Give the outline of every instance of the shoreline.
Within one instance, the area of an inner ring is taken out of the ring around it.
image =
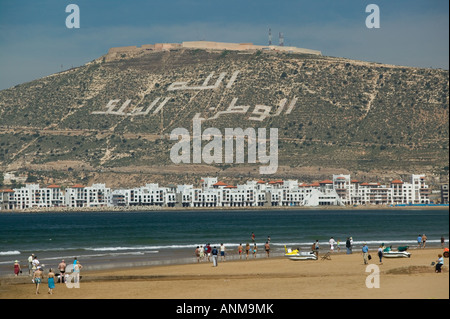
[[[303,206],[259,206],[253,207],[249,206],[233,207],[172,207],[150,206],[129,206],[121,207],[117,206],[105,207],[59,207],[31,208],[20,210],[0,210],[0,214],[5,213],[41,213],[52,212],[56,213],[77,212],[121,212],[164,211],[192,211],[231,210],[243,211],[266,210],[449,210],[449,205],[431,205],[417,206],[409,205],[401,206],[379,205],[359,205],[357,206],[313,206],[309,207]]]
[[[95,259],[81,255],[78,258],[87,272],[100,272],[117,271],[125,269],[136,269],[154,267],[198,264],[197,260],[193,253],[195,245],[191,248],[178,249],[180,250],[170,257],[166,255],[148,259],[150,255],[146,254],[143,258],[128,255],[124,258],[115,256],[104,259]],[[40,259],[45,272],[50,268],[56,269],[60,259],[64,259],[70,262],[66,263],[70,266],[72,258],[69,255],[61,257]],[[441,250],[439,241],[431,242],[429,241],[426,249],[409,246],[408,251],[412,254],[426,250]],[[271,258],[284,258],[285,253],[285,249],[276,246],[271,248],[270,254]],[[241,260],[235,249],[229,249],[226,255],[226,260],[231,262]],[[3,269],[0,273],[0,281],[14,277],[11,271],[5,272],[5,265],[1,265]],[[256,259],[250,252],[248,261],[255,260],[266,259],[266,252],[261,250],[257,254]],[[309,247],[302,245],[286,246],[284,247],[293,249],[298,248],[301,252],[309,251]],[[377,253],[378,244],[369,244],[369,252],[375,257]],[[354,243],[352,254],[358,254],[363,246],[362,243]],[[341,255],[346,254],[346,248],[341,246],[340,252],[334,251],[332,255]],[[26,263],[22,261],[21,266],[24,273],[28,272],[28,267]],[[323,255],[330,250],[325,248],[320,250],[319,255]],[[207,263],[206,256],[198,263],[202,264]],[[246,260],[245,251],[242,255],[242,261]],[[327,243],[320,244],[326,247]],[[445,247],[449,246],[447,241]],[[50,261],[55,259],[55,262]],[[11,260],[10,264],[14,263]],[[399,246],[400,244],[394,245]]]
[[[219,261],[218,267],[213,267],[212,262],[136,267],[126,267],[110,270],[83,271],[79,289],[69,289],[63,284],[57,284],[53,295],[47,294],[46,278],[44,279],[39,296],[34,293],[35,288],[28,276],[4,278],[0,279],[0,299],[7,299],[184,299],[371,299],[421,299],[426,298],[449,299],[449,282],[448,259],[444,260],[445,265],[442,273],[436,274],[431,264],[443,250],[435,247],[412,251],[412,258],[384,258],[380,265],[375,251],[371,252],[373,257],[370,264],[379,266],[380,272],[380,289],[368,289],[365,283],[368,274],[360,251],[348,255],[344,252],[331,254],[331,260],[322,260],[323,253],[319,253],[319,259],[315,261],[293,261],[283,257],[260,258],[245,260],[235,260]]]

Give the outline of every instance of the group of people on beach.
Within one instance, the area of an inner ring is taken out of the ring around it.
[[[332,253],[336,251],[339,253],[340,251],[340,246],[341,244],[340,239],[335,240],[334,237],[331,237],[328,242],[329,246],[329,252]],[[318,257],[320,246],[319,240],[317,240],[312,244],[311,249],[311,251]],[[346,243],[347,250],[347,254],[351,254],[352,253],[353,241],[352,237],[348,237]]]
[[[364,243],[361,249],[364,264],[367,265],[372,258],[369,252],[369,248],[367,244],[368,243]],[[391,250],[391,247],[386,247],[383,242],[377,249],[377,254],[379,261],[380,266],[383,262],[383,259],[385,252]],[[338,238],[337,242],[332,236],[328,241],[329,245],[329,252],[332,253],[334,252],[336,247],[337,252],[340,252],[340,241]],[[418,244],[418,248],[424,249],[426,245],[427,237],[424,233],[417,238]],[[347,254],[353,254],[353,237],[347,237],[346,244]],[[436,265],[436,272],[441,272],[441,268],[443,265],[443,257],[440,253],[435,263]],[[319,240],[316,240],[311,247],[311,251],[318,257],[320,247]],[[445,239],[443,235],[441,238],[441,247],[444,248],[445,246]]]
[[[419,234],[417,238],[418,247],[419,249],[423,248],[422,249],[426,247],[426,243],[428,239],[426,235],[424,234]],[[445,244],[445,237],[443,236],[441,236],[440,243],[441,243],[441,247],[444,248]]]
[[[44,278],[44,270],[38,258],[32,253],[28,258],[27,262],[28,264],[28,275],[32,277],[32,281],[36,287],[35,293],[40,295],[39,289],[42,282]],[[55,285],[56,281],[61,283],[65,283],[69,276],[66,272],[67,266],[64,259],[58,264],[59,275],[55,273],[50,267],[47,275],[48,290],[48,294],[53,294],[53,289],[55,289]],[[79,262],[77,257],[75,256],[72,269],[75,276],[75,280],[79,280],[79,274],[82,266]],[[14,265],[14,273],[16,277],[23,272],[22,271],[19,260],[15,260]]]
[[[421,248],[425,248],[427,239],[427,236],[424,234],[419,234],[418,239],[417,237],[418,246],[419,250]]]
[[[384,256],[385,252],[390,251],[393,246],[387,247],[382,243],[378,248],[377,253],[379,260],[380,265],[383,263],[382,260]],[[362,248],[363,260],[365,265],[367,265],[371,259],[371,255],[369,253],[369,249],[366,242],[364,243]],[[444,263],[443,255],[438,253],[438,259],[431,264],[435,266],[435,272],[440,273]],[[418,244],[418,249],[424,249],[426,245],[427,237],[425,234],[418,236],[417,240]],[[445,239],[443,235],[441,238],[441,248],[445,247]],[[446,251],[448,255],[448,248],[445,248],[445,252]]]
[[[197,246],[194,253],[197,259],[198,263],[205,261],[210,262],[212,257],[212,259],[214,266],[217,266],[217,262],[219,259],[219,253],[221,261],[226,261],[226,249],[223,243],[220,244],[219,248],[216,246],[211,247],[210,243],[205,245]],[[248,260],[251,254],[255,259],[257,256],[258,248],[256,242],[256,237],[253,232],[251,236],[252,246],[248,241],[245,246],[245,251],[242,243],[239,244],[237,248],[237,252],[241,261],[244,257],[245,253],[245,259]],[[268,259],[270,256],[270,236],[268,236],[267,240],[264,245],[264,250]]]
[[[210,242],[204,246],[197,246],[195,251],[195,255],[197,259],[197,262],[201,262],[205,260],[209,262],[211,261],[211,258],[216,259],[218,259],[219,252],[223,262],[224,260],[225,262],[225,247],[223,243],[221,243],[219,251],[216,246],[211,247],[211,246]]]

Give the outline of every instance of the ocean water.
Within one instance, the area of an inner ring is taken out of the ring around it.
[[[76,256],[85,269],[95,270],[116,267],[123,267],[195,262],[194,251],[196,247],[210,243],[212,247],[225,243],[228,258],[237,258],[237,248],[239,244],[251,243],[251,232],[255,233],[261,257],[264,257],[263,246],[270,235],[271,255],[284,255],[285,247],[309,250],[314,240],[319,240],[322,249],[329,249],[328,240],[332,237],[341,242],[340,247],[344,252],[346,238],[352,236],[355,246],[354,250],[358,251],[364,242],[368,243],[370,249],[376,250],[381,243],[395,247],[409,245],[411,250],[416,248],[418,235],[425,233],[428,238],[427,246],[440,247],[440,237],[444,236],[448,247],[449,229],[449,209],[434,210],[328,210],[312,209],[290,210],[275,209],[271,210],[228,210],[123,212],[19,213],[0,213],[0,275],[11,275],[14,260],[19,260],[22,266],[26,266],[28,256],[34,253],[46,268],[56,268],[62,258],[70,265]]]

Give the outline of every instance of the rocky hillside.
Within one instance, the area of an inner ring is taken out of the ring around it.
[[[37,177],[41,183],[52,182],[69,183],[73,181],[96,182],[106,181],[110,186],[124,186],[143,182],[180,183],[184,182],[195,183],[205,174],[235,181],[257,178],[295,178],[306,181],[337,173],[348,173],[361,178],[393,177],[418,172],[436,176],[447,176],[449,131],[448,121],[449,91],[449,71],[442,70],[401,67],[329,57],[283,53],[214,51],[180,49],[166,52],[149,52],[136,57],[121,55],[119,59],[108,62],[102,57],[83,66],[0,91],[0,171],[26,172]],[[185,128],[192,132],[192,121],[195,116],[203,118],[202,128],[215,127],[224,132],[224,128],[279,128],[279,169],[274,176],[259,175],[259,164],[173,164],[169,153],[175,142],[168,138],[174,128]]]

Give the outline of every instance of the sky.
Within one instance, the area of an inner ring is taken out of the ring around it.
[[[70,68],[80,66],[105,54],[110,47],[162,43],[177,43],[202,40],[222,42],[250,43],[268,45],[268,29],[272,29],[272,42],[278,45],[278,33],[283,32],[285,45],[318,50],[324,55],[405,66],[449,69],[449,2],[445,0],[318,0],[314,1],[292,0],[125,0],[0,0],[0,90],[4,89]],[[75,4],[79,7],[80,28],[66,28],[66,18],[72,13],[65,10],[69,4]],[[375,4],[379,7],[380,28],[367,28],[366,19],[372,12],[366,13],[366,7],[370,4]]]

